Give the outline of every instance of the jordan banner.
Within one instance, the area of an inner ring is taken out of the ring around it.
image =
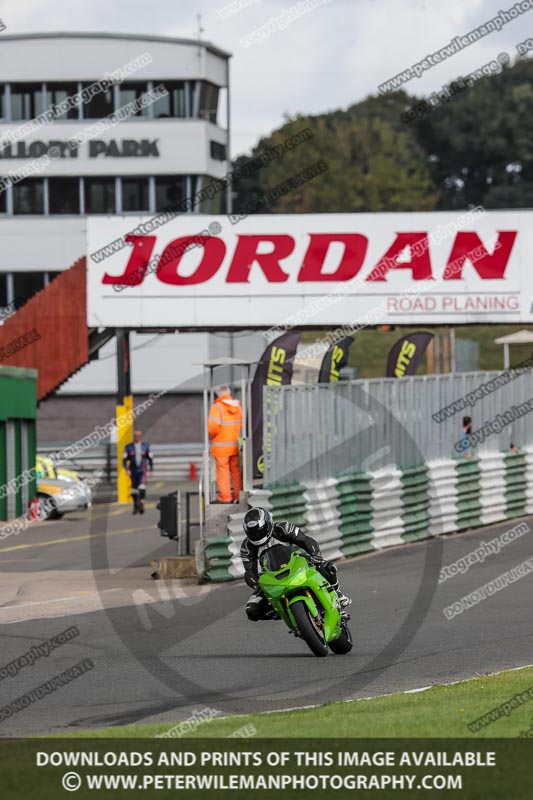
[[[157,328],[215,330],[305,326],[314,329],[353,325],[354,319],[362,327],[385,325],[419,326],[502,322],[506,324],[533,323],[533,304],[530,291],[533,244],[533,210],[522,209],[485,211],[481,206],[466,212],[427,212],[339,214],[265,214],[233,215],[230,226],[226,215],[204,219],[195,214],[160,213],[154,216],[95,215],[87,218],[87,319],[89,327]]]
[[[320,367],[318,382],[323,383],[338,381],[340,372],[348,363],[349,349],[353,342],[353,336],[347,336],[332,344],[325,354]]]
[[[263,386],[289,385],[292,377],[294,359],[300,339],[300,332],[291,331],[281,335],[270,343],[264,352],[257,366],[251,390],[252,426],[253,448],[253,475],[255,479],[263,476],[264,469],[263,452]]]
[[[387,364],[387,377],[402,377],[406,375],[414,375],[417,369],[420,364],[425,351],[429,343],[433,338],[432,333],[422,331],[413,333],[403,337],[394,344],[389,353]]]

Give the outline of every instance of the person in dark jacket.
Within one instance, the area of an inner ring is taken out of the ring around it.
[[[275,523],[269,511],[262,508],[252,508],[244,516],[243,527],[246,535],[241,545],[240,553],[245,572],[244,577],[246,583],[254,590],[246,606],[247,618],[253,621],[279,618],[259,586],[259,559],[265,550],[277,543],[296,545],[307,553],[311,562],[336,591],[342,609],[351,604],[352,600],[340,591],[335,564],[321,557],[319,544],[293,523],[286,521]]]
[[[123,455],[123,465],[127,473],[131,480],[131,495],[133,502],[133,514],[139,513],[144,514],[144,502],[146,491],[146,487],[148,468],[150,472],[153,472],[153,457],[148,443],[142,441],[142,432],[138,430],[134,432],[134,441],[126,445]]]
[[[468,437],[472,432],[472,421],[470,416],[464,416],[462,419],[462,434],[461,438],[463,453],[464,458],[472,458],[472,452],[467,452],[468,448]]]

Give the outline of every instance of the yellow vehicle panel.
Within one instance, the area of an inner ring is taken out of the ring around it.
[[[65,487],[63,486],[59,486],[52,484],[46,483],[46,481],[42,479],[38,479],[38,491],[44,493],[51,494],[51,495],[60,493]]]

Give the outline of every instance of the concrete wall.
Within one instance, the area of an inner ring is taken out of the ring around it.
[[[112,395],[97,395],[93,396],[54,396],[40,404],[37,414],[37,443],[73,442],[87,435],[98,425],[103,426],[114,418],[116,398]],[[143,430],[144,438],[151,443],[197,443],[202,441],[203,435],[202,421],[203,415],[202,396],[198,394],[168,394],[158,399],[156,403],[139,417],[136,426]],[[148,394],[134,394],[134,406],[147,399]]]

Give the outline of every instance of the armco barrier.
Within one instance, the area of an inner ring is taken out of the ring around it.
[[[297,483],[254,491],[249,498],[250,505],[269,508],[277,520],[287,519],[299,525],[319,542],[324,557],[334,560],[438,535],[482,526],[506,519],[533,513],[533,449],[519,452],[497,453],[483,453],[474,458],[440,460],[412,469],[389,469],[371,473],[346,472],[334,478],[313,484]],[[244,575],[239,550],[243,538],[242,525],[243,513],[230,515],[227,537],[206,539],[203,544],[204,579],[215,581],[231,580]]]
[[[169,443],[162,444],[156,443],[151,446],[154,456],[154,465],[158,480],[167,481],[185,481],[190,479],[190,465],[193,464],[199,474],[203,447],[202,443]],[[64,463],[65,467],[76,468],[82,477],[90,477],[97,471],[102,470],[109,483],[116,483],[116,445],[107,442],[103,442],[97,445],[81,448],[79,453],[75,454],[71,460]],[[36,450],[42,455],[57,454],[72,446],[73,442],[57,442],[53,443],[41,443]],[[64,466],[59,461],[56,466]]]

